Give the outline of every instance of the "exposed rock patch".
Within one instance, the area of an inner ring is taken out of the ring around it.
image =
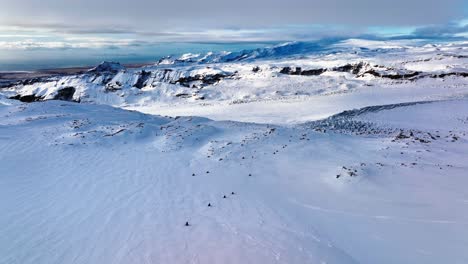
[[[356,64],[348,64],[341,66],[332,68],[331,70],[333,71],[340,72],[346,72],[354,74],[358,74],[359,73],[365,68],[371,66],[367,63],[363,62],[360,62]]]
[[[73,87],[65,87],[65,88],[58,90],[56,95],[54,96],[53,100],[73,101],[76,101],[72,99],[74,98],[73,97],[76,91],[77,90]]]
[[[356,75],[357,78],[363,77],[367,75],[373,76],[377,78],[382,78],[394,80],[407,80],[411,81],[426,77],[433,78],[444,78],[449,76],[468,77],[468,72],[450,72],[435,74],[430,74],[417,71],[412,71],[404,69],[396,69],[389,67],[378,65],[373,65],[373,66],[366,62],[360,62],[355,64],[346,64],[342,66],[335,67],[327,69],[325,68],[310,69],[304,70],[300,67],[284,67],[278,72],[282,74],[308,76],[318,76],[328,71],[331,72],[337,72],[350,73]]]
[[[410,79],[416,77],[422,73],[417,71],[413,72],[403,73],[399,73],[391,74],[381,73],[373,69],[372,69],[365,72],[359,76],[357,77],[360,77],[366,74],[369,74],[375,77],[386,78],[396,80],[406,79]]]
[[[20,100],[18,101],[29,103],[33,102],[42,101],[43,99],[43,97],[42,96],[30,95],[22,95],[18,94],[18,95],[11,97],[8,99]]]
[[[142,71],[139,75],[137,82],[133,86],[139,89],[142,89],[145,85],[149,78],[151,77],[152,73],[148,71],[142,70]]]
[[[226,74],[218,73],[216,74],[197,74],[193,76],[182,77],[176,80],[172,81],[169,82],[172,84],[177,84],[185,87],[192,88],[202,88],[206,86],[215,84],[226,78],[232,77],[235,75],[233,74]]]

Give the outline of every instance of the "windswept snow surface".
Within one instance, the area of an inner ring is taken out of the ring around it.
[[[152,66],[129,70],[117,63],[105,62],[82,74],[49,76],[1,83],[0,94],[0,264],[197,263],[335,263],[339,264],[448,263],[468,263],[468,123],[467,42],[431,43],[422,40],[372,41],[355,39],[326,44],[288,43],[265,49],[232,53],[187,54],[179,58],[165,58]]]
[[[153,116],[103,106],[54,101],[0,106],[0,263],[297,263],[468,263],[468,194],[466,190],[468,146],[468,100],[462,99],[367,110],[357,115],[345,115],[330,118],[327,123],[348,131],[335,130],[329,125],[309,123],[290,127],[228,122],[218,122],[202,118],[186,117],[177,119]],[[355,130],[354,122],[364,122],[366,129]]]

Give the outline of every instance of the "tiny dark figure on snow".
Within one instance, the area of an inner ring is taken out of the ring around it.
[[[211,207],[212,206],[210,202],[208,205],[208,207]]]
[[[223,197],[224,199],[228,197],[226,196],[225,194]]]
[[[187,222],[186,221],[185,226],[190,226],[189,222]]]

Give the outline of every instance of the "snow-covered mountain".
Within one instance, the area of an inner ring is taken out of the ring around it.
[[[411,100],[443,99],[466,90],[468,71],[468,48],[466,42],[443,43],[429,45],[425,42],[407,41],[377,41],[347,40],[318,49],[317,44],[296,42],[250,51],[235,53],[211,54],[211,59],[207,60],[208,55],[185,55],[169,63],[158,63],[158,65],[127,69],[118,63],[106,62],[82,74],[63,76],[59,75],[18,81],[9,84],[3,89],[9,97],[27,101],[58,99],[111,105],[160,114],[174,114],[171,110],[184,109],[194,109],[194,114],[216,118],[209,109],[221,105],[230,105],[232,109],[266,102],[276,101],[280,103],[314,100],[324,95],[334,95],[353,96],[357,93],[375,94],[378,100],[385,100],[382,104],[405,102],[409,87],[425,88],[420,96],[412,89],[407,96],[417,96]],[[244,121],[261,121],[263,120],[247,119],[231,115],[228,119]],[[397,91],[397,98],[387,95],[388,91]],[[233,114],[244,112],[227,110]],[[454,93],[446,93],[446,89],[451,89]],[[333,113],[347,109],[342,107]],[[368,106],[364,104],[352,107]],[[228,59],[232,57],[239,58],[234,60]]]
[[[432,43],[425,41],[372,41],[355,39],[325,44],[295,42],[252,51],[199,55],[187,54],[179,58],[166,58],[151,66],[128,68],[116,62],[106,62],[77,74],[58,74],[4,81],[0,90],[0,241],[0,263],[302,263],[468,263],[468,210],[467,178],[468,172],[468,42]]]
[[[186,53],[179,57],[174,57],[170,56],[162,58],[155,65],[168,65],[191,64],[225,63],[232,62],[236,62],[251,61],[261,59],[268,59],[281,58],[298,55],[302,56],[309,53],[323,51],[327,50],[329,41],[322,43],[300,42],[289,42],[280,44],[265,48],[260,48],[252,50],[245,50],[237,52],[218,52],[220,53],[209,52],[205,54],[200,54]]]

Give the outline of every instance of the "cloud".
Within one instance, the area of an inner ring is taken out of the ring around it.
[[[52,42],[68,36],[105,36],[110,42],[113,38],[116,42],[123,38],[141,39],[150,42],[249,42],[303,40],[310,40],[329,37],[355,37],[365,34],[381,35],[400,34],[402,28],[417,28],[415,35],[428,36],[457,34],[458,27],[449,23],[468,17],[468,3],[464,0],[384,0],[380,1],[370,0],[255,0],[238,0],[234,1],[218,0],[199,0],[195,1],[183,0],[86,0],[74,1],[52,0],[0,0],[0,36],[18,35],[11,41],[23,41],[34,34],[50,36]],[[427,27],[424,25],[446,25]]]
[[[64,49],[73,48],[70,44],[62,42],[40,42],[32,40],[27,40],[23,41],[0,41],[0,49],[7,50],[22,50],[43,49]]]
[[[81,28],[88,32],[112,34],[130,31],[155,32],[167,32],[192,31],[208,29],[234,29],[239,28],[246,29],[282,26],[292,24],[302,24],[349,25],[355,27],[382,26],[420,26],[428,24],[441,24],[466,17],[467,7],[466,0],[384,0],[380,1],[370,0],[261,0],[252,1],[248,0],[225,1],[219,0],[199,0],[195,1],[181,0],[164,1],[160,0],[86,0],[74,1],[52,0],[0,0],[0,23],[6,25],[34,24],[38,23],[44,27],[78,33],[77,28]]]
[[[423,38],[436,38],[453,37],[458,35],[465,34],[468,32],[468,25],[463,25],[459,23],[448,23],[450,24],[440,25],[435,25],[417,28],[412,34],[412,35]]]
[[[189,42],[212,43],[243,42],[265,42],[278,41],[301,40],[311,40],[325,37],[348,36],[356,36],[362,31],[332,26],[306,25],[293,25],[278,27],[252,28],[248,29],[236,28],[216,29],[194,30],[187,30],[175,32],[167,31],[149,31],[125,29],[87,28],[63,24],[37,24],[31,25],[22,23],[3,28],[3,32],[11,32],[2,34],[2,29],[0,29],[0,36],[11,37],[11,40],[18,41],[34,38],[34,33],[13,35],[10,33],[21,28],[20,32],[35,32],[39,36],[48,36],[50,40],[54,42],[61,39],[69,41],[93,42],[91,45],[102,42],[121,42],[122,39],[132,38],[154,43],[160,42]]]
[[[234,1],[208,0],[189,1],[177,0],[168,1],[156,0],[86,0],[74,1],[52,0],[0,0],[0,49],[16,50],[47,49],[112,49],[145,47],[170,42],[222,43],[243,42],[274,42],[295,40],[306,41],[327,38],[350,38],[354,37],[383,38],[388,37],[427,38],[460,37],[467,36],[467,20],[460,20],[467,17],[468,4],[463,0],[395,0],[389,1],[351,0],[238,0]],[[449,21],[462,21],[457,24]]]
[[[111,39],[89,39],[87,38],[75,39],[66,39],[59,41],[38,41],[33,39],[29,39],[20,41],[0,41],[0,50],[29,50],[52,49],[58,50],[77,49],[118,49],[127,47],[138,47],[146,45],[151,45],[155,43],[152,43],[138,40],[128,39],[119,40]]]
[[[104,28],[88,29],[67,25],[21,25],[23,31],[27,32],[36,30],[36,34],[0,34],[0,50],[25,50],[54,49],[58,50],[79,49],[107,49],[111,50],[152,47],[168,42],[203,43],[233,43],[246,42],[255,43],[278,42],[294,40],[305,41],[324,39],[338,39],[355,38],[378,39],[395,38],[399,39],[468,37],[468,25],[460,22],[414,28],[396,27],[378,27],[362,28],[339,26],[311,25],[291,25],[287,26],[252,29],[231,28],[227,29],[212,29],[200,31],[162,32],[122,29],[108,30]]]
[[[136,32],[132,29],[121,27],[121,28],[113,26],[94,26],[90,27],[77,24],[61,23],[45,23],[37,22],[30,23],[23,21],[21,22],[17,22],[6,24],[2,27],[3,30],[14,31],[30,31],[54,33],[73,34],[131,34]]]

